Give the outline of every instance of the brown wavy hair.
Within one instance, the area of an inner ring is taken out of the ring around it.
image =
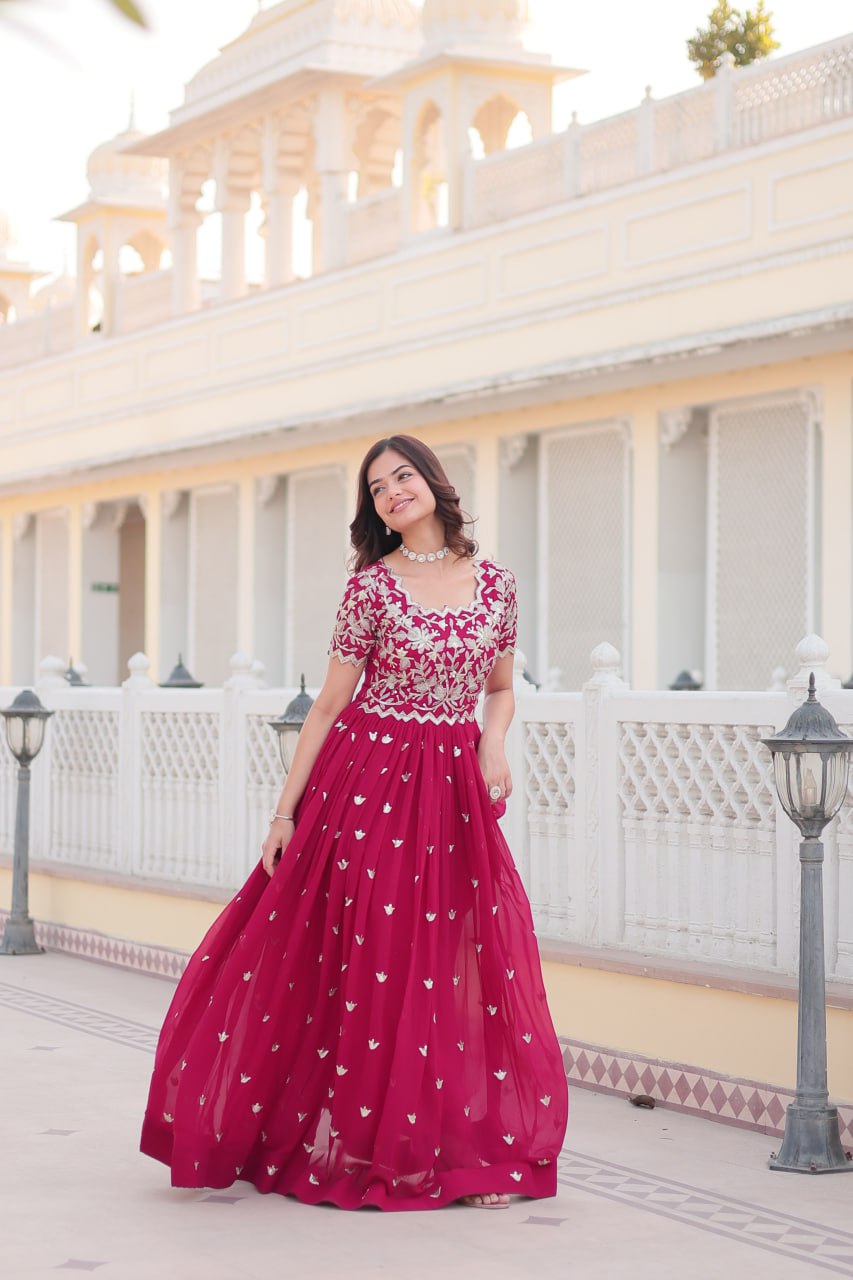
[[[465,533],[465,526],[475,523],[461,508],[459,496],[447,476],[441,463],[433,451],[421,441],[411,436],[400,434],[382,439],[373,444],[366,454],[359,471],[356,512],[350,527],[352,548],[351,570],[358,572],[400,546],[402,539],[399,533],[386,534],[384,522],[377,515],[367,480],[370,465],[384,452],[392,449],[402,455],[425,480],[436,500],[436,516],[443,522],[445,544],[457,557],[474,556],[478,548],[476,541]]]

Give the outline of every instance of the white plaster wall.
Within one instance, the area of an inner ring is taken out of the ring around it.
[[[478,515],[477,500],[477,479],[473,451],[464,445],[437,446],[434,451],[442,464],[448,477],[460,498],[463,516],[476,520]],[[472,533],[471,526],[468,526],[468,534]],[[476,527],[472,532],[476,538]]]
[[[88,668],[87,679],[94,684],[114,685],[119,682],[118,651],[119,594],[93,591],[93,584],[119,584],[119,533],[115,527],[116,509],[110,503],[99,506],[93,525],[82,530],[82,593],[81,610],[82,632],[82,653],[73,657],[82,659]]]
[[[707,414],[695,409],[683,439],[660,450],[659,521],[658,648],[658,677],[661,688],[667,687],[682,670],[705,672],[707,517]]]
[[[189,605],[189,494],[181,493],[179,497],[170,501],[162,516],[161,537],[161,593],[159,602],[160,616],[160,680],[166,679],[182,654],[185,663],[190,663]]]
[[[229,661],[237,646],[236,610],[238,553],[238,521],[237,490],[233,485],[195,491],[190,494],[190,590],[192,675],[207,684],[222,685],[230,676]]]
[[[815,463],[812,419],[808,399],[797,394],[712,408],[710,421],[708,687],[723,689],[767,689],[774,667],[790,667],[790,655],[801,637],[814,629],[813,591],[816,578],[815,537]]]
[[[265,502],[257,500],[255,511],[255,572],[253,598],[255,621],[254,631],[255,637],[254,656],[264,663],[266,670],[265,678],[272,686],[282,686],[285,679],[287,555],[287,485],[285,479],[280,479],[272,496]]]
[[[120,584],[117,657],[119,682],[127,677],[129,658],[135,653],[144,649],[145,623],[145,520],[138,506],[132,504],[119,533],[119,580]]]
[[[303,673],[309,686],[321,683],[327,667],[327,653],[337,606],[343,593],[347,575],[349,504],[342,468],[292,475],[289,482],[289,582],[287,620],[288,650],[286,667],[288,684],[295,684]]]
[[[36,522],[36,651],[39,662],[45,655],[51,654],[65,659],[69,657],[80,658],[81,654],[69,655],[69,604],[68,585],[69,535],[66,511],[48,511],[38,514]]]
[[[603,423],[568,431],[551,433],[543,438],[540,460],[539,512],[542,548],[540,559],[540,582],[546,622],[540,631],[539,670],[544,671],[555,665],[562,669],[564,689],[578,689],[590,675],[589,652],[601,641],[609,641],[626,658],[628,635],[627,569],[629,500],[627,435],[623,424]]]
[[[516,576],[519,605],[519,646],[527,657],[531,673],[538,682],[542,682],[548,673],[538,670],[538,632],[537,531],[539,438],[533,434],[524,438],[526,442],[522,456],[511,465],[505,459],[500,472],[499,533],[499,558]]]
[[[35,522],[30,519],[26,531],[14,541],[13,556],[13,580],[10,586],[12,593],[12,664],[11,675],[13,684],[28,684],[34,681],[36,673],[35,630],[35,597],[36,535]]]

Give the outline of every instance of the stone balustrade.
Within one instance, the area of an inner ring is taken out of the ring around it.
[[[588,195],[646,177],[696,163],[721,153],[759,144],[853,114],[853,35],[787,57],[736,69],[727,62],[713,79],[694,89],[657,101],[650,94],[636,110],[581,126],[575,119],[567,131],[516,149],[468,162],[465,183],[465,225],[478,226],[548,207],[580,195]]]
[[[507,745],[516,788],[503,825],[531,899],[539,936],[547,944],[567,943],[759,972],[794,973],[796,966],[798,868],[795,830],[776,804],[769,754],[759,740],[782,726],[803,696],[809,670],[816,670],[821,698],[847,732],[853,732],[853,694],[825,676],[826,645],[810,636],[798,648],[800,671],[782,692],[634,692],[620,679],[618,652],[605,643],[592,652],[593,674],[579,692],[537,692],[522,678],[523,658],[517,659],[517,715]],[[39,693],[54,711],[33,779],[31,853],[41,870],[62,867],[130,882],[226,891],[240,884],[256,861],[282,778],[275,735],[265,721],[280,713],[295,691],[261,687],[247,658],[236,654],[226,686],[187,691],[159,689],[149,679],[147,658],[137,655],[122,689],[68,688],[54,659],[43,663]],[[834,979],[853,981],[853,794],[826,835],[827,970]],[[0,757],[0,852],[10,853],[14,824],[14,760],[5,749]],[[2,706],[16,691],[2,689]]]

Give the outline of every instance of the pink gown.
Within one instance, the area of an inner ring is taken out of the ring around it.
[[[556,1193],[556,1161],[566,1129],[568,1098],[560,1050],[549,1014],[528,901],[490,802],[477,759],[476,701],[497,658],[513,651],[517,604],[512,574],[493,563],[477,562],[477,595],[470,606],[436,611],[416,604],[381,560],[349,579],[329,652],[343,662],[366,666],[360,690],[327,735],[298,809],[295,833],[271,880],[260,864],[208,932],[179,982],[160,1037],[141,1140],[141,1151],[170,1166],[174,1186],[223,1188],[239,1180],[307,1202],[398,1210],[438,1208],[465,1195],[498,1192],[545,1198]]]

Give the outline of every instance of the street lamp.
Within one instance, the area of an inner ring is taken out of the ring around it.
[[[801,888],[798,1011],[797,1083],[795,1101],[788,1106],[785,1133],[779,1153],[770,1158],[769,1167],[774,1170],[820,1173],[853,1170],[841,1145],[836,1108],[828,1105],[822,867],[824,852],[820,836],[824,827],[836,816],[845,798],[853,740],[840,731],[834,717],[816,700],[814,673],[811,674],[807,700],[795,711],[780,734],[762,740],[772,753],[776,788],[784,810],[800,831]]]
[[[287,707],[282,716],[267,722],[269,726],[277,732],[280,755],[285,772],[289,774],[298,736],[314,700],[306,693],[304,673],[301,677],[300,691]]]
[[[30,789],[30,764],[42,747],[47,720],[54,713],[45,708],[33,690],[22,690],[9,707],[0,711],[4,718],[7,742],[19,765],[13,867],[12,907],[6,922],[0,949],[0,955],[40,954],[44,950],[36,943],[33,922],[28,912],[29,803]]]

